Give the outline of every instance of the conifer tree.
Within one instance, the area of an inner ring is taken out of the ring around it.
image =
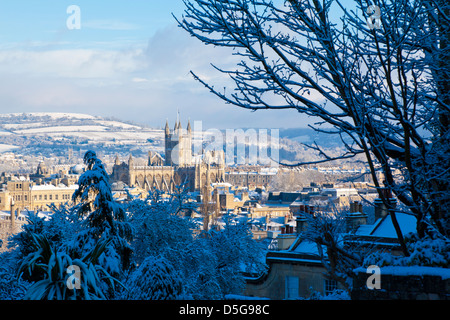
[[[127,217],[125,211],[121,205],[114,201],[112,194],[108,176],[103,164],[94,151],[87,151],[84,157],[84,162],[86,166],[86,172],[81,175],[78,182],[79,188],[73,193],[73,200],[77,205],[77,213],[85,217],[86,231],[81,233],[78,238],[79,242],[78,247],[88,244],[93,245],[101,239],[112,239],[111,244],[105,252],[104,261],[110,272],[120,272],[119,266],[106,257],[108,256],[114,260],[120,259],[122,270],[128,267],[132,250],[128,242],[132,240],[132,227],[127,221]]]

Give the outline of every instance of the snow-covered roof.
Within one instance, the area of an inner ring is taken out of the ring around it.
[[[52,213],[53,212],[45,211],[38,211],[37,213],[38,217],[46,219],[48,219]],[[34,211],[25,211],[27,210],[20,212],[20,217],[26,218],[27,216],[28,218],[29,212],[34,213]],[[8,211],[0,211],[0,216],[3,217],[10,216],[12,212]]]
[[[211,184],[212,186],[217,188],[222,187],[227,187],[231,188],[232,186],[232,184],[224,182],[219,182],[221,183],[213,183]]]
[[[423,275],[432,276],[440,276],[444,280],[450,279],[450,269],[445,268],[422,266],[385,266],[380,269],[381,274],[387,275],[387,274],[399,276],[418,276],[416,275],[425,276]],[[356,273],[367,273],[367,269],[362,267],[352,270]]]
[[[302,240],[297,246],[294,246],[294,249],[290,252],[301,254],[306,254],[315,255],[319,256],[319,252],[316,244],[317,243],[306,240]]]
[[[373,236],[377,237],[390,238],[397,238],[397,234],[393,225],[390,215],[388,215],[378,220],[372,225],[361,225],[358,229],[356,233],[358,235]],[[396,213],[396,217],[403,235],[412,232],[416,232],[416,228],[417,220],[414,216],[408,214],[402,213]]]
[[[47,185],[33,185],[31,188],[32,191],[43,191],[62,190],[66,189],[69,190],[74,190],[78,189],[78,185],[75,184],[68,187],[64,185],[64,187],[60,186],[61,185],[56,186],[49,184],[50,185],[45,184]]]

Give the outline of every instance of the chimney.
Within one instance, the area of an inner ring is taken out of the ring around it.
[[[298,234],[302,232],[306,231],[307,225],[307,221],[306,217],[302,214],[301,214],[296,217],[296,233]]]
[[[361,213],[363,212],[363,208],[362,203],[358,202],[360,201],[355,201],[351,203],[350,204],[350,213]]]
[[[362,206],[363,205],[356,201],[352,203],[350,203],[350,211],[346,216],[346,231],[349,232],[353,232],[357,230],[359,226],[368,224],[367,223],[367,221],[368,215],[363,213]]]
[[[11,228],[14,233],[15,228],[15,224],[16,212],[15,204],[13,199],[11,199],[10,211],[11,223]]]
[[[375,221],[378,221],[376,220],[381,219],[388,215],[389,211],[389,208],[384,204],[382,199],[378,198],[374,200],[373,203],[375,206]],[[388,200],[392,207],[391,209],[395,209],[397,201],[393,198],[389,198],[386,200]]]
[[[295,233],[293,231],[293,226],[292,226],[288,224],[286,224],[285,227],[285,233],[287,234],[291,234]]]

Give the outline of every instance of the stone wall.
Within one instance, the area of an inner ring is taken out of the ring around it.
[[[13,224],[12,224],[10,219],[6,219],[4,220],[0,220],[0,244],[2,244],[0,247],[0,253],[7,251],[8,239],[10,236],[15,234],[21,231],[21,227],[26,222],[18,219],[17,218]]]
[[[446,275],[420,273],[416,274],[412,273],[408,274],[395,274],[383,272],[380,273],[380,289],[373,289],[371,290],[367,288],[367,280],[372,275],[362,272],[358,272],[353,280],[353,289],[351,295],[351,300],[450,300],[450,278]],[[437,269],[446,270],[442,268],[436,268]]]

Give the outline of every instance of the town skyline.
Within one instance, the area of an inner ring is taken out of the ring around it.
[[[450,26],[448,1],[342,0],[304,1],[262,0],[187,0],[159,1],[19,0],[2,4],[0,11],[0,300],[225,300],[288,300],[448,300],[450,280],[450,170]],[[169,308],[180,315],[222,311],[193,308]]]

